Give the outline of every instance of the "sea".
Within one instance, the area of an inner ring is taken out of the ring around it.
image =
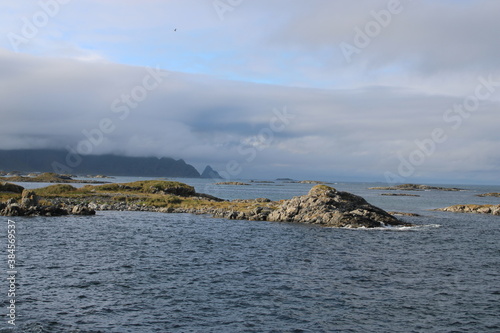
[[[330,186],[362,196],[369,202],[385,210],[420,214],[420,217],[401,217],[417,226],[368,229],[325,228],[307,224],[229,220],[186,214],[100,211],[94,216],[82,216],[13,218],[1,217],[0,231],[0,299],[1,305],[0,332],[140,332],[230,333],[241,332],[288,332],[292,333],[351,332],[500,332],[500,216],[440,212],[433,209],[459,204],[500,204],[500,198],[477,197],[480,193],[500,192],[500,186],[448,185],[466,190],[457,192],[427,191],[397,193],[416,194],[420,197],[390,197],[380,195],[386,191],[367,189],[386,184],[337,182]],[[313,185],[278,181],[240,186],[215,186],[213,180],[175,179],[194,186],[196,190],[227,199],[266,198],[278,200],[306,194]],[[112,182],[129,182],[136,178],[114,178]],[[48,184],[22,183],[28,189]],[[8,244],[15,244],[15,252],[9,251]]]

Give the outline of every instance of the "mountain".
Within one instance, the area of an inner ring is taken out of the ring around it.
[[[223,179],[218,172],[214,170],[211,166],[207,165],[202,174],[201,173],[201,178],[218,179]]]
[[[35,172],[53,172],[65,174],[102,174],[116,176],[164,177],[176,177],[199,178],[200,174],[193,166],[188,164],[183,159],[177,160],[165,157],[161,158],[151,157],[130,157],[114,155],[80,155],[66,151],[58,150],[0,150],[0,170],[8,171]]]

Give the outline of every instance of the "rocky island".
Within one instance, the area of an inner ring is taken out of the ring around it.
[[[383,193],[379,195],[384,196],[397,196],[414,197],[420,197],[420,195],[411,194],[399,193]]]
[[[476,196],[480,197],[500,197],[500,193],[488,193],[484,194],[480,194]]]
[[[387,226],[404,226],[409,225],[381,209],[371,205],[364,198],[345,192],[341,192],[329,186],[319,185],[312,188],[308,194],[287,200],[275,201],[264,199],[226,201],[206,194],[197,193],[193,187],[179,182],[155,180],[120,184],[88,185],[81,188],[76,188],[68,184],[59,184],[28,191],[18,185],[3,182],[0,187],[0,215],[9,216],[48,216],[73,214],[80,215],[93,215],[97,210],[140,211],[149,211],[167,213],[181,213],[208,214],[214,217],[230,219],[306,223],[329,227],[369,228]]]
[[[448,191],[463,191],[463,189],[458,188],[454,188],[440,187],[424,185],[414,184],[401,184],[403,185],[399,185],[387,187],[372,187],[368,189],[373,190],[396,190],[417,191],[431,190]]]
[[[241,186],[250,186],[250,184],[241,182],[233,181],[230,181],[226,182],[218,182],[213,185],[224,185]]]
[[[0,181],[11,182],[29,182],[52,183],[75,183],[98,184],[104,184],[109,182],[100,181],[78,180],[73,179],[71,175],[60,175],[55,173],[51,173],[47,172],[48,173],[36,174],[32,174],[27,176],[23,176],[19,175],[7,177],[0,177]],[[106,178],[108,177],[102,176],[97,176],[93,178]]]
[[[456,205],[448,207],[437,209],[437,211],[441,211],[457,213],[469,213],[484,214],[488,214],[500,216],[500,205],[482,205],[470,204],[468,205]]]

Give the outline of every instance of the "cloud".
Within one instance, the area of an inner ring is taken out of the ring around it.
[[[498,160],[497,146],[500,140],[495,123],[488,120],[497,116],[498,103],[489,102],[464,121],[460,130],[454,131],[442,118],[446,108],[462,100],[452,96],[428,95],[406,89],[386,87],[367,87],[360,89],[338,90],[308,89],[228,81],[206,76],[163,71],[162,82],[141,100],[132,100],[136,106],[128,108],[127,116],[112,107],[117,100],[123,108],[122,97],[136,94],[144,84],[144,78],[159,70],[100,62],[92,62],[20,55],[2,49],[0,56],[2,114],[0,148],[77,148],[79,143],[94,140],[91,153],[120,153],[136,156],[170,156],[201,164],[210,163],[223,170],[229,161],[235,160],[244,168],[241,176],[252,175],[252,170],[260,170],[269,175],[287,174],[291,168],[325,177],[355,172],[380,178],[385,171],[397,169],[398,153],[405,155],[415,150],[415,140],[427,139],[435,127],[443,127],[451,138],[419,168],[419,175],[428,176],[426,170],[442,169],[448,171],[447,164],[468,157],[454,172],[493,168]],[[113,130],[100,136],[95,134],[104,118],[111,122]],[[291,116],[282,123],[276,115],[285,111]]]

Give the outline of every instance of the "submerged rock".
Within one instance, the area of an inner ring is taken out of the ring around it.
[[[308,194],[306,195],[283,201],[279,207],[268,215],[268,221],[296,222],[316,224],[328,227],[365,227],[369,228],[390,225],[406,225],[406,223],[400,221],[393,216],[381,209],[370,204],[360,196],[345,192],[340,192],[333,188],[323,185],[319,185],[312,188]]]

